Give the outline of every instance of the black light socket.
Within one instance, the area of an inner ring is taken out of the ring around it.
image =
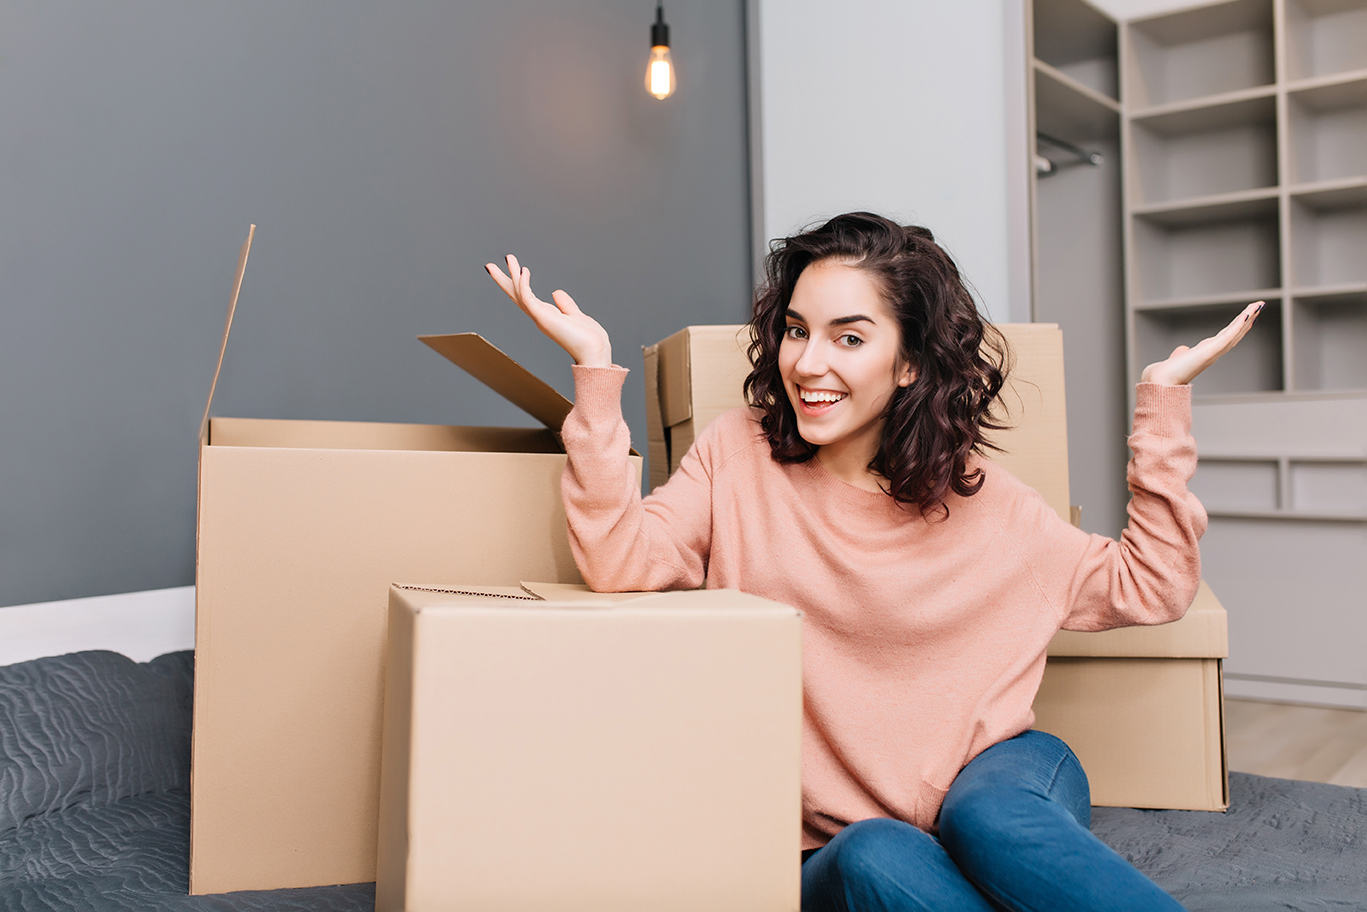
[[[669,27],[664,20],[662,3],[657,6],[657,19],[651,28],[651,47],[664,46],[669,47]]]

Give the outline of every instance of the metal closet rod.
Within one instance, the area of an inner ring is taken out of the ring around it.
[[[1100,165],[1104,160],[1102,153],[1095,151],[1089,151],[1075,144],[1039,131],[1036,137],[1064,150],[1072,153],[1087,163],[1094,165]]]

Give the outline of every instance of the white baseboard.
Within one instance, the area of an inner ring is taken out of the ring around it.
[[[138,662],[144,662],[164,653],[194,648],[195,586],[180,587],[0,608],[0,665],[80,651],[100,649],[119,652]]]
[[[1367,710],[1367,689],[1360,685],[1337,685],[1326,682],[1309,682],[1248,677],[1234,677],[1226,673],[1224,680],[1225,697],[1230,698]]]

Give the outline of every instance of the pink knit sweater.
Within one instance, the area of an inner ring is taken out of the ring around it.
[[[1129,524],[1119,542],[1083,532],[1062,521],[1035,491],[984,458],[985,484],[976,496],[950,498],[947,521],[928,521],[885,494],[858,489],[829,474],[818,461],[786,466],[773,461],[754,412],[737,408],[710,423],[669,482],[642,500],[628,459],[629,433],[619,409],[625,369],[575,367],[576,401],[562,431],[568,458],[563,489],[575,557],[586,581],[600,591],[730,587],[794,606],[804,612],[803,848],[821,846],[851,821],[890,816],[931,831],[946,791],[959,771],[982,750],[1030,728],[1048,643],[1058,629],[1089,630],[1172,621],[1182,616],[1193,600],[1200,576],[1198,542],[1207,514],[1185,485],[1197,466],[1188,388],[1140,384],[1131,447]]]

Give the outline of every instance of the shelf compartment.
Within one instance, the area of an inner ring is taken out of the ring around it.
[[[1292,299],[1293,382],[1297,390],[1367,390],[1367,335],[1367,281],[1358,285],[1296,292]]]
[[[1188,487],[1210,513],[1228,513],[1271,512],[1281,508],[1279,460],[1273,459],[1210,459],[1203,457],[1199,460],[1197,470]]]
[[[1288,465],[1289,489],[1289,503],[1284,505],[1295,513],[1358,518],[1367,517],[1367,464],[1361,461],[1291,460]]]
[[[1090,90],[1114,100],[1118,98],[1118,30],[1115,22],[1083,0],[1033,0],[1033,35],[1034,57]]]
[[[1193,391],[1198,397],[1245,393],[1273,392],[1282,390],[1282,326],[1279,318],[1280,300],[1267,300],[1267,307],[1238,345],[1193,381]],[[1204,307],[1187,306],[1169,309],[1147,309],[1134,312],[1137,372],[1148,364],[1165,359],[1179,345],[1191,345],[1216,333],[1243,310],[1243,304],[1223,304]]]
[[[1305,182],[1367,176],[1367,72],[1348,80],[1330,82],[1288,91],[1288,109],[1291,145],[1291,171],[1294,182]]]
[[[1146,302],[1244,294],[1249,290],[1281,288],[1281,280],[1277,198],[1263,198],[1134,215],[1132,236],[1136,268],[1134,275],[1138,300]]]
[[[1272,187],[1278,182],[1275,95],[1267,93],[1209,106],[1187,107],[1133,118],[1130,150],[1135,167],[1131,169],[1133,198],[1145,205],[1180,199]]]
[[[1130,22],[1128,30],[1130,51],[1126,91],[1132,105],[1136,109],[1274,83],[1275,74],[1273,40],[1273,0],[1234,0],[1230,2]]]
[[[1119,103],[1082,85],[1045,63],[1035,60],[1035,96],[1036,128],[1040,132],[1076,143],[1080,143],[1119,136]]]
[[[1363,0],[1286,0],[1287,38],[1286,42],[1288,75],[1291,80],[1367,67],[1367,2]]]
[[[1291,197],[1291,283],[1295,286],[1324,286],[1367,282],[1367,182],[1351,182],[1341,185],[1296,194]]]

